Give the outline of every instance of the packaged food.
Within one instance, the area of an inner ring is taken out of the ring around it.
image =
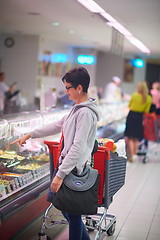
[[[101,137],[98,141],[99,145],[102,146],[106,147],[111,151],[115,152],[116,150],[116,145],[112,139],[102,138]]]

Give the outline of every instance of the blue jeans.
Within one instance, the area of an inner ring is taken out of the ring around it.
[[[67,220],[69,224],[69,240],[90,240],[90,238],[88,234],[85,226],[82,220],[81,215],[75,215],[69,214],[65,212],[62,212],[62,213]]]

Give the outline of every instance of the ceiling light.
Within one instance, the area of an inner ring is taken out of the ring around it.
[[[59,26],[61,24],[58,22],[52,22],[51,25],[54,26]]]
[[[147,54],[150,54],[151,53],[150,49],[149,49],[140,41],[134,37],[132,36],[126,36],[126,37],[129,41],[143,52]]]
[[[90,11],[96,13],[104,12],[104,8],[103,10],[95,1],[91,0],[76,0]]]
[[[69,30],[70,35],[71,34],[75,34],[75,31],[73,30]]]
[[[114,27],[115,29],[121,33],[126,37],[127,36],[132,36],[132,34],[124,27],[122,27],[124,26],[117,22],[107,22],[107,25]]]
[[[100,15],[101,15],[108,21],[114,23],[112,22],[116,22],[116,21],[111,15],[106,12],[101,12]]]
[[[98,13],[104,18],[108,21],[107,22],[108,25],[113,27],[127,38],[129,41],[143,52],[147,54],[150,54],[151,52],[144,44],[134,37],[132,35],[125,27],[118,22],[109,14],[94,1],[92,0],[77,0],[77,1],[90,11],[94,13]]]

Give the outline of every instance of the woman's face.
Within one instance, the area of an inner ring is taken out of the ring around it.
[[[79,95],[79,91],[77,86],[76,90],[71,84],[72,83],[69,83],[65,82],[65,90],[68,95],[70,100],[75,100],[76,101]]]

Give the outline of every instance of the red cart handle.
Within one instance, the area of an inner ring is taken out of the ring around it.
[[[44,143],[45,144],[48,146],[50,154],[51,152],[52,154],[53,145],[56,146],[60,145],[59,144],[59,142],[57,142],[45,140]]]

